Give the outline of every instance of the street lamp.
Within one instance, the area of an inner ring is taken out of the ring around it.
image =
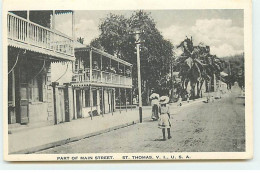
[[[136,41],[135,41],[137,52],[137,63],[138,79],[138,93],[139,99],[138,97],[139,103],[139,118],[141,124],[142,122],[142,98],[141,83],[141,79],[140,64],[140,46],[141,42],[140,38],[140,34],[143,33],[143,32],[136,29],[133,33],[134,35],[135,33]]]

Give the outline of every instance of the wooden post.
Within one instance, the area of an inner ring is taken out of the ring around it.
[[[111,71],[110,73],[110,83],[113,83],[112,76],[113,75]],[[110,61],[110,70],[112,67],[111,62],[111,58]]]
[[[76,98],[76,91],[77,90],[73,89],[73,94],[74,102],[73,106],[74,104],[74,114],[73,119],[77,119],[77,111]]]
[[[80,106],[81,110],[81,118],[85,117],[83,115],[84,99],[83,95],[84,91],[84,87],[81,91],[81,108]]]
[[[102,96],[101,99],[102,101],[102,116],[104,116],[104,95],[103,86],[101,91],[102,93],[101,92]]]
[[[92,111],[93,103],[93,98],[91,97],[93,97],[92,93],[92,89],[90,88],[92,88],[90,85],[89,90],[90,94],[89,95],[90,103],[91,111],[91,115],[90,113],[91,117],[91,121],[93,117]]]
[[[57,96],[56,98],[57,94],[57,90],[56,85],[58,85],[58,83],[57,82],[53,82],[52,84],[53,90],[53,99],[54,113],[54,124],[55,126],[58,122],[57,118],[58,120],[57,113],[58,115],[57,110]]]
[[[126,87],[125,89],[125,101],[126,111],[127,113],[127,98]]]
[[[86,107],[85,100],[85,89],[84,87],[82,92],[84,93],[82,93],[83,105],[82,103],[83,107]]]
[[[26,30],[27,33],[26,37],[27,35],[27,42],[29,45],[29,40],[30,42],[29,37],[29,26],[30,16],[30,12],[28,9],[27,14],[27,32]]]
[[[133,106],[133,101],[132,94],[133,96],[132,89],[133,88],[130,89],[131,93],[130,91],[131,95],[131,111]]]
[[[15,108],[15,71],[14,73],[15,69],[13,69],[12,72],[12,104]]]
[[[112,113],[113,116],[113,108],[112,105],[113,107],[112,100],[113,100],[112,97],[112,90],[109,91],[110,97],[110,109]]]
[[[121,114],[121,98],[120,87],[119,89],[119,108]]]
[[[99,93],[100,89],[101,88],[96,88],[95,92],[97,93],[97,102],[96,106],[98,115],[100,115],[100,91]]]
[[[92,48],[90,48],[90,55],[89,53],[90,59],[90,80],[92,83],[92,77],[93,79],[92,74]]]
[[[65,83],[64,97],[65,105],[65,121],[67,122],[71,121],[73,112],[72,109],[73,111],[72,104],[73,106],[72,102],[73,98],[71,92],[71,87],[69,83]]]
[[[116,106],[116,88],[114,88],[113,91],[113,109],[115,112]]]
[[[100,70],[101,83],[102,81],[103,83],[103,76],[102,69],[103,71],[102,64],[102,55],[100,55],[101,57]]]

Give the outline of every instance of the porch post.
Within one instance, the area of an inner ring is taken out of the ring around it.
[[[111,71],[110,73],[110,83],[113,83],[112,76],[113,75]],[[112,66],[111,63],[111,58],[110,60],[110,71]]]
[[[117,69],[118,75],[118,84],[121,84],[121,77],[119,73],[120,66],[119,65],[119,61],[118,64],[118,71]]]
[[[113,101],[112,96],[112,90],[109,91],[110,95],[110,108],[112,109],[110,109],[112,113],[113,116],[113,108],[112,99]]]
[[[27,14],[27,32],[26,30],[27,34],[27,41],[29,44],[29,37],[30,39],[29,34],[29,26],[30,16],[30,12],[28,9]]]
[[[58,114],[57,111],[57,103],[58,105],[57,100],[57,93],[58,89],[56,87],[58,84],[58,82],[52,82],[53,92],[53,99],[54,113],[54,125],[58,124],[57,115]]]
[[[12,104],[15,108],[16,105],[15,104],[15,71],[14,73],[15,69],[13,69],[12,72]]]
[[[65,113],[65,121],[67,122],[71,121],[73,116],[72,117],[73,111],[73,99],[72,88],[69,83],[65,83],[66,89],[65,87],[66,91],[63,93],[67,93],[63,95],[66,97],[64,98],[66,102],[65,107],[66,108]]]
[[[116,88],[114,88],[113,91],[113,109],[115,112],[116,104],[116,99],[115,95],[116,91],[115,92]]]
[[[89,90],[90,94],[89,95],[90,102],[91,112],[90,117],[91,115],[91,121],[93,117],[92,111],[93,103],[92,87],[90,85]]]
[[[102,55],[100,55],[101,57],[100,56],[101,60],[100,67],[100,72],[101,82],[103,82],[103,78],[102,71],[103,70],[102,65]]]
[[[80,89],[79,92],[79,118],[82,118],[82,89]]]
[[[73,89],[73,94],[74,102],[73,106],[74,104],[74,112],[73,119],[77,119],[77,111],[76,98],[76,89]]]
[[[84,88],[83,88],[80,93],[81,101],[80,110],[81,114],[81,118],[85,117],[83,115],[83,103],[84,105],[83,100],[83,94]]]
[[[85,89],[84,87],[82,93],[83,91],[82,95],[83,99],[83,105],[82,103],[83,107],[86,107],[85,100]]]
[[[102,116],[104,116],[104,95],[103,86],[101,89],[101,93],[102,107]]]
[[[100,115],[100,88],[97,88],[95,92],[97,93],[96,97],[98,98],[96,98],[97,102],[96,106],[98,115]]]
[[[127,98],[126,87],[125,89],[125,101],[126,111],[127,113]]]
[[[119,89],[119,110],[121,114],[121,96],[120,87]]]
[[[133,95],[132,91],[132,87],[130,90],[131,96],[131,103],[130,101],[131,105],[131,109],[132,111],[133,104],[133,100],[132,95]]]
[[[90,48],[89,57],[90,55],[90,80],[92,83],[92,48]]]

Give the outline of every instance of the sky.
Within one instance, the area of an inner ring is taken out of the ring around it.
[[[241,53],[244,51],[244,21],[243,10],[233,9],[229,9],[225,10],[221,9],[222,10],[144,10],[150,13],[155,22],[157,27],[165,39],[169,40],[176,46],[187,37],[193,36],[194,46],[201,42],[211,47],[211,54],[216,55],[219,57],[229,56]],[[101,21],[110,13],[121,14],[129,18],[134,11],[108,11],[105,10],[101,11],[75,11],[75,33],[76,37],[84,37],[84,44],[89,44],[91,40],[98,37],[100,33],[98,27]],[[56,29],[61,31],[71,36],[71,24],[72,26],[71,18],[71,14],[64,14],[56,16]],[[181,50],[176,50],[177,55],[181,53]]]

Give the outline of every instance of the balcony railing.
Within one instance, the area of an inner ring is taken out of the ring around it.
[[[125,76],[109,72],[102,71],[98,70],[92,70],[92,78],[90,78],[90,69],[85,69],[85,71],[74,73],[74,83],[80,83],[89,82],[102,84],[123,86],[131,87],[132,85],[132,78],[130,77]]]
[[[8,39],[12,40],[32,46],[46,50],[48,50],[56,53],[70,56],[74,56],[74,54],[73,39],[58,31],[44,27],[11,13],[8,13],[7,17],[8,35]]]

